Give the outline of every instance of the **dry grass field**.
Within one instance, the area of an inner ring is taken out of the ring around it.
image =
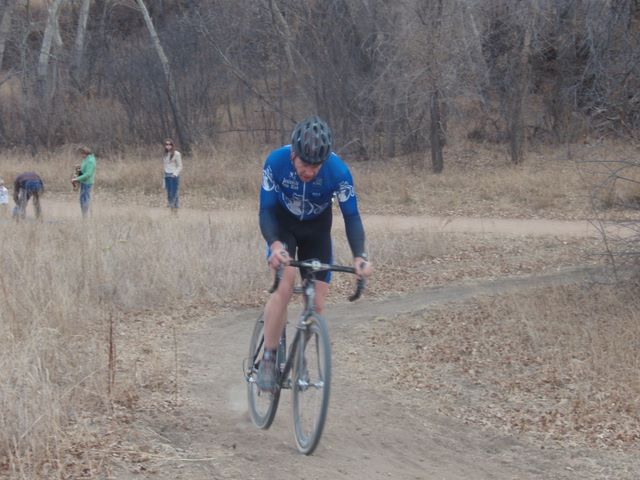
[[[0,156],[0,174],[8,185],[18,170],[38,170],[45,180],[44,221],[15,224],[5,217],[0,224],[0,365],[0,478],[104,478],[114,464],[138,465],[150,456],[150,433],[132,429],[137,411],[170,411],[185,400],[180,395],[181,377],[185,374],[178,361],[177,337],[218,312],[260,306],[269,280],[255,209],[264,149],[248,155],[219,148],[196,153],[185,165],[181,214],[175,219],[163,210],[159,155],[141,151],[130,154],[99,157],[93,218],[82,223],[75,197],[70,194],[69,176],[77,160],[70,149],[34,159],[18,153]],[[395,367],[372,376],[370,380],[410,391],[418,389],[446,415],[477,423],[478,427],[532,433],[542,439],[608,448],[635,449],[640,439],[638,303],[633,289],[593,285],[482,298],[469,304],[393,318],[372,327],[366,347]],[[466,216],[571,219],[593,218],[590,190],[602,177],[604,171],[575,163],[578,159],[630,158],[634,150],[627,146],[583,145],[573,147],[573,161],[551,151],[539,152],[521,167],[508,166],[502,154],[478,147],[453,153],[443,176],[396,162],[352,165],[364,214],[461,215]],[[397,233],[381,226],[366,231],[377,271],[369,286],[370,299],[468,280],[540,273],[568,266],[598,263],[603,248],[598,238],[430,232],[418,226]],[[337,259],[348,262],[348,250],[336,215]],[[337,279],[331,300],[340,303],[351,286],[350,279]],[[606,215],[635,218],[636,212],[612,207]],[[474,401],[461,400],[468,385],[473,385]]]
[[[504,152],[494,146],[470,144],[446,152],[445,174],[431,175],[426,158],[397,158],[382,162],[348,161],[353,172],[363,211],[368,213],[450,215],[520,218],[534,217],[568,219],[573,218],[593,218],[593,195],[598,204],[609,208],[609,214],[631,215],[630,210],[612,208],[624,203],[632,204],[640,195],[635,163],[638,147],[628,142],[610,143],[595,142],[571,145],[569,157],[566,148],[541,147],[531,152],[524,164],[516,166],[510,164]],[[197,208],[234,208],[243,207],[254,208],[260,183],[260,168],[269,149],[247,147],[241,151],[232,146],[204,146],[194,148],[194,154],[185,160],[185,168],[181,181],[183,206]],[[161,146],[145,148],[132,148],[124,152],[97,152],[99,177],[96,189],[109,197],[111,203],[163,206],[163,194],[161,188]],[[8,183],[20,171],[33,168],[42,175],[49,191],[61,194],[70,192],[69,181],[74,165],[80,162],[73,145],[51,153],[44,153],[34,157],[20,152],[4,153],[0,159],[0,174]],[[609,179],[611,172],[624,166],[621,162],[631,162],[617,181]]]
[[[620,288],[575,285],[561,288],[543,288],[528,292],[478,299],[465,304],[397,317],[380,322],[368,337],[366,354],[385,359],[381,362],[383,373],[377,376],[376,381],[393,383],[401,390],[420,393],[423,400],[444,413],[474,424],[493,427],[516,434],[523,433],[534,434],[540,444],[549,447],[560,444],[636,451],[640,440],[640,380],[638,374],[640,358],[636,349],[640,343],[640,305],[636,293],[637,285]]]

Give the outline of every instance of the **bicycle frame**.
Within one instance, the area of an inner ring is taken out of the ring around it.
[[[302,286],[294,288],[294,293],[302,293],[304,300],[304,306],[303,310],[299,316],[296,326],[296,332],[293,340],[289,348],[288,354],[283,358],[287,361],[282,365],[283,356],[286,352],[286,328],[281,338],[276,358],[277,365],[280,371],[280,381],[279,379],[280,388],[287,389],[291,388],[289,376],[296,351],[301,336],[301,332],[307,330],[307,319],[315,313],[314,304],[315,306],[315,280],[312,276],[308,276],[303,281]]]
[[[290,382],[288,377],[291,369],[294,356],[300,336],[300,332],[307,329],[306,322],[308,318],[315,314],[315,279],[313,274],[318,271],[327,270],[355,274],[355,268],[336,265],[324,264],[316,260],[309,260],[307,261],[292,261],[288,264],[293,267],[304,268],[308,268],[309,270],[303,279],[302,285],[294,288],[293,293],[302,293],[304,300],[304,307],[299,317],[296,327],[296,333],[287,353],[286,348],[286,329],[283,331],[277,352],[276,360],[280,376],[278,383],[280,388],[287,389],[291,388]],[[358,279],[356,290],[349,298],[352,303],[360,297],[365,286],[365,279]],[[282,271],[280,269],[276,274],[273,285],[268,291],[272,294],[278,287]],[[252,364],[256,364],[258,352],[262,349],[263,338],[255,353],[257,357],[251,358]],[[284,365],[282,365],[283,358],[286,359]],[[248,381],[251,381],[248,375],[246,375]]]

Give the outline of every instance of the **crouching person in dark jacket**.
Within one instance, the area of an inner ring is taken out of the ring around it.
[[[13,198],[15,205],[13,212],[13,217],[17,220],[26,218],[26,208],[29,200],[33,197],[33,202],[36,218],[40,219],[41,215],[40,197],[44,190],[44,185],[40,176],[34,172],[25,172],[18,175],[14,182]]]

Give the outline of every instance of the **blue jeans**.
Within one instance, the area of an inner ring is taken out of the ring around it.
[[[85,217],[88,215],[89,211],[91,196],[92,184],[88,184],[80,183],[80,204],[83,217]]]
[[[173,209],[177,209],[179,205],[178,191],[179,189],[179,176],[165,175],[165,187],[167,191],[168,207]]]

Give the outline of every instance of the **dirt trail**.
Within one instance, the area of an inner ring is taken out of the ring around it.
[[[257,311],[233,312],[206,320],[201,327],[179,339],[183,350],[181,362],[187,371],[182,391],[183,403],[175,412],[142,419],[145,428],[153,430],[174,455],[156,464],[148,478],[201,480],[208,479],[280,478],[285,479],[530,479],[635,478],[633,470],[640,471],[640,462],[615,453],[549,446],[542,450],[527,439],[480,428],[439,414],[416,393],[374,388],[359,379],[357,373],[345,368],[339,354],[334,355],[334,374],[331,403],[325,432],[315,455],[307,457],[297,454],[292,435],[290,393],[284,391],[276,420],[269,431],[261,431],[252,426],[247,413],[246,388],[242,378],[241,363]],[[512,278],[455,285],[375,302],[331,305],[327,310],[335,354],[350,348],[384,316],[427,309],[439,304],[466,300],[472,297],[547,284],[560,284],[583,280],[594,271],[586,269],[571,269],[544,276]],[[375,369],[375,359],[361,358],[364,365]],[[115,478],[131,478],[124,472]]]
[[[511,218],[496,218],[424,216],[370,215],[365,214],[362,219],[368,228],[390,228],[396,230],[404,230],[419,229],[432,232],[478,233],[508,235],[569,237],[591,237],[600,235],[594,224],[586,220],[515,219]],[[182,221],[201,221],[209,217],[220,219],[248,218],[257,220],[256,210],[197,209],[181,208],[179,214]],[[79,218],[80,214],[78,203],[53,197],[45,199],[44,206],[45,218],[66,219]],[[106,215],[116,215],[122,213],[122,208],[115,205],[96,202],[92,212],[98,217]],[[156,207],[142,207],[138,213],[156,219],[162,219],[170,216],[166,208]],[[337,226],[341,222],[335,222]]]
[[[276,419],[270,430],[262,432],[253,426],[247,413],[246,392],[241,367],[257,311],[240,311],[202,320],[199,326],[179,338],[181,375],[180,405],[169,413],[138,414],[133,428],[149,433],[167,454],[161,457],[156,455],[134,474],[129,463],[113,473],[116,479],[143,478],[167,480],[242,479],[278,478],[283,479],[530,479],[637,478],[640,461],[616,452],[580,449],[555,445],[542,449],[530,439],[481,428],[440,414],[415,392],[399,392],[392,388],[369,385],[343,363],[344,354],[368,334],[380,318],[404,312],[414,312],[476,296],[524,289],[544,284],[560,284],[583,280],[590,270],[576,268],[545,275],[497,279],[433,288],[411,295],[390,297],[383,300],[331,305],[327,309],[334,351],[334,374],[330,408],[324,435],[314,456],[306,457],[297,453],[292,432],[290,392],[284,392]],[[597,235],[595,228],[585,221],[417,217],[367,215],[364,220],[368,227],[518,235],[585,236]],[[255,217],[255,211],[192,210],[183,208],[180,213],[180,221],[202,221],[208,217],[221,218]],[[79,205],[64,200],[50,199],[46,207],[50,219],[79,219]],[[139,214],[158,219],[169,217],[164,208],[142,208]],[[96,205],[95,216],[117,214],[117,206]],[[375,358],[361,358],[363,368],[375,368]]]
[[[477,218],[472,217],[400,216],[371,215],[366,217],[367,225],[384,225],[394,229],[426,228],[431,231],[440,232],[483,233],[499,234],[545,236],[549,235],[560,236],[572,236],[583,237],[600,235],[593,224],[587,221],[571,221],[540,219]]]

